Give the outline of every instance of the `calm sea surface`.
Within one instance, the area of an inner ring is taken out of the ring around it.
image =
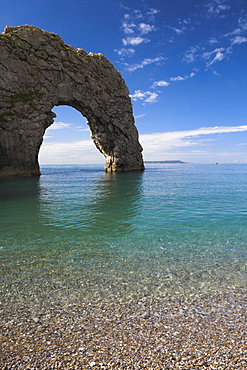
[[[82,301],[95,304],[109,301],[134,302],[180,295],[184,298],[228,294],[246,294],[247,272],[247,165],[207,165],[146,163],[146,171],[135,173],[105,174],[102,165],[54,166],[42,166],[42,176],[38,178],[0,179],[0,261],[2,273],[1,278],[1,305],[27,305],[31,306],[64,305]]]

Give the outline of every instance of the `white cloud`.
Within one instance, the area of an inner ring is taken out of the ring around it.
[[[126,64],[128,71],[132,71],[131,72],[141,68],[143,68],[148,65],[154,63],[159,63],[166,59],[162,56],[151,59],[152,58],[146,58],[141,62],[139,64],[135,64],[131,65]]]
[[[149,24],[144,23],[140,23],[138,27],[141,33],[141,35],[143,35],[148,33],[154,30],[154,26]]]
[[[238,27],[236,28],[232,31],[224,35],[225,37],[239,35],[245,33],[247,30],[247,17],[243,18],[241,16],[238,20]]]
[[[191,78],[195,76],[196,74],[197,73],[194,72],[190,73],[190,75],[187,75],[183,77],[182,76],[172,77],[171,76],[170,81],[174,82],[175,81],[183,81],[189,79],[187,78]]]
[[[170,80],[173,81],[182,81],[186,79],[188,77],[186,76],[187,77],[178,76],[176,77],[171,77]]]
[[[187,28],[184,27],[181,29],[174,27],[168,26],[166,27],[172,30],[178,35],[180,35],[184,33],[184,30]]]
[[[218,51],[215,56],[213,60],[206,65],[209,66],[213,64],[218,61],[222,61],[225,57],[225,55],[220,51]]]
[[[46,131],[46,136],[44,137],[49,138],[53,136],[47,136],[47,131],[49,134],[51,130],[56,130],[69,129],[75,131],[80,131],[84,132],[86,131],[90,131],[89,127],[86,128],[82,126],[75,126],[71,123],[58,122],[54,122],[51,126],[48,127]]]
[[[195,61],[195,55],[193,53],[189,52],[187,53],[186,53],[183,59],[185,61],[188,63],[191,63]]]
[[[138,19],[143,18],[143,15],[140,10],[134,10],[134,12],[133,13],[135,18]]]
[[[206,6],[208,9],[208,13],[213,15],[217,15],[221,13],[223,11],[230,9],[230,7],[229,5],[225,5],[225,0],[213,0],[206,4]]]
[[[122,23],[123,29],[125,34],[129,34],[134,33],[134,32],[133,28],[138,27],[132,22],[133,23],[129,23],[125,21]]]
[[[196,46],[192,47],[186,52],[184,57],[183,60],[188,63],[190,63],[194,62],[197,56],[198,56],[198,52],[200,49],[200,47],[199,46]]]
[[[130,17],[130,14],[126,13],[125,15],[124,13],[124,19],[128,19],[129,21]]]
[[[92,140],[80,140],[82,141],[62,142],[44,142],[41,147],[39,155],[39,162],[42,164],[63,164],[96,163],[104,163],[104,157],[98,150],[95,146]]]
[[[74,127],[75,132],[76,131],[85,132],[90,131],[90,128],[89,127],[85,128],[82,126],[78,126]]]
[[[161,133],[145,134],[140,135],[141,141],[145,148],[145,143],[149,147],[159,147],[163,149],[166,148],[166,149],[174,147],[190,146],[196,144],[190,139],[193,137],[198,137],[202,135],[219,134],[224,133],[243,132],[247,131],[247,125],[240,126],[226,126],[204,127],[200,128],[191,130],[178,131]]]
[[[147,115],[144,113],[145,114],[141,114],[137,116],[135,116],[135,119],[138,119],[143,117]]]
[[[158,95],[158,94],[153,92],[147,91],[136,90],[133,95],[132,93],[130,96],[133,100],[133,101],[142,100],[146,103],[153,103],[157,101]]]
[[[226,10],[230,9],[230,6],[226,5],[218,5],[217,8],[218,11]]]
[[[122,28],[126,36],[122,40],[123,46],[131,45],[133,47],[141,44],[148,43],[151,41],[149,39],[143,36],[155,30],[155,26],[151,23],[154,23],[156,14],[160,11],[154,8],[152,8],[144,14],[139,10],[137,9],[130,13],[124,14],[124,19],[122,23]],[[124,49],[115,50],[121,57],[126,56],[133,55],[132,49],[126,49],[122,48]],[[131,51],[131,54],[125,51],[125,50]]]
[[[197,73],[193,72],[192,73],[191,72],[189,76],[186,77],[190,78],[194,77],[196,74]],[[198,69],[196,69],[196,72],[198,72]]]
[[[236,29],[224,35],[225,37],[232,36],[239,34],[243,31],[242,30],[241,28],[236,28]]]
[[[145,102],[149,103],[153,103],[157,101],[158,95],[157,93],[153,93],[152,91],[152,93],[148,92],[149,94],[149,95],[145,100]]]
[[[169,152],[173,154],[177,152],[181,154],[186,147],[187,149],[191,148],[187,155],[191,155],[192,152],[195,153],[199,151],[206,154],[209,152],[203,148],[204,144],[209,139],[203,140],[201,138],[202,135],[207,135],[229,133],[239,132],[243,132],[247,131],[247,125],[242,126],[226,126],[204,127],[192,130],[177,131],[160,133],[144,134],[140,134],[140,141],[143,148],[145,157],[150,160],[157,160],[165,156],[169,156]],[[195,149],[196,146],[199,146],[199,149]]]
[[[220,52],[224,51],[226,49],[222,48],[217,48],[212,51],[210,52],[204,52],[202,56],[203,56],[204,59],[209,59],[212,55],[217,53]]]
[[[161,81],[155,81],[152,86],[153,87],[166,87],[170,85],[170,83],[164,80],[159,80]]]
[[[53,130],[64,129],[70,128],[72,125],[71,123],[55,122],[50,126],[49,125],[49,130]]]
[[[220,77],[221,76],[218,71],[214,70],[211,70],[214,75],[218,77]]]
[[[215,37],[211,37],[213,38],[210,38],[208,42],[210,43],[208,44],[214,45],[212,44],[217,44],[218,42],[218,41]]]
[[[179,24],[186,24],[187,25],[191,23],[191,18],[186,18],[184,19],[179,19]]]
[[[147,43],[151,41],[149,39],[138,36],[135,37],[131,37],[123,38],[122,41],[124,46],[129,45],[136,46],[142,43]]]
[[[146,13],[149,15],[154,15],[160,13],[160,11],[154,8],[152,8]]]
[[[211,59],[206,65],[208,67],[214,64],[215,62],[222,61],[230,51],[230,49],[226,50],[224,49],[226,48],[220,47],[222,48],[217,48],[210,52],[204,52],[202,55],[203,58],[208,60]],[[223,53],[224,52],[226,53]]]
[[[240,126],[226,126],[206,127],[190,130],[179,131],[148,134],[144,134],[140,135],[140,141],[144,149],[144,155],[147,160],[158,160],[164,158],[169,158],[174,159],[174,156],[183,154],[183,158],[176,158],[183,160],[185,153],[187,149],[186,157],[197,158],[200,156],[204,159],[211,154],[217,157],[219,153],[212,153],[208,151],[204,144],[211,139],[203,139],[200,137],[207,135],[241,132],[247,132],[247,124]],[[80,140],[82,141],[62,142],[43,142],[39,155],[39,162],[42,164],[68,164],[91,163],[104,163],[104,157],[96,148],[92,140]],[[149,92],[140,92],[135,94],[142,96],[142,100],[151,96]],[[233,161],[233,155],[238,156],[238,152],[229,154],[229,159]],[[220,153],[222,157],[227,154]]]
[[[127,56],[133,56],[135,54],[135,50],[132,48],[123,48],[119,49],[116,49],[114,50],[118,55],[122,57]]]
[[[241,44],[247,42],[247,37],[237,36],[232,40],[232,45],[235,44]]]

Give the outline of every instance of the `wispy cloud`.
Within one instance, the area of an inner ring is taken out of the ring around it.
[[[134,18],[139,19],[143,18],[143,13],[138,9],[137,9],[133,11],[133,14]]]
[[[167,87],[171,84],[170,83],[164,80],[159,80],[161,81],[155,81],[152,86],[153,87]]]
[[[186,80],[195,76],[196,74],[196,72],[192,72],[188,75],[182,76],[170,77],[170,79],[169,79],[171,82],[182,81]],[[158,87],[168,87],[170,84],[170,82],[168,82],[165,80],[161,80],[159,81],[155,81],[152,85],[151,87],[153,88]]]
[[[75,126],[74,129],[76,131],[85,132],[90,131],[90,128],[89,127],[85,128],[82,126]]]
[[[181,28],[171,27],[172,26],[168,26],[166,27],[172,30],[178,35],[179,35],[183,34],[186,29],[185,27]]]
[[[132,72],[138,69],[143,68],[146,66],[154,63],[159,64],[165,60],[165,58],[161,56],[160,57],[152,58],[154,59],[149,58],[145,58],[142,62],[135,64],[131,65],[127,64],[125,64],[127,68],[128,71]]]
[[[138,24],[138,25],[133,22],[131,22],[123,21],[122,26],[125,34],[132,34],[136,32],[140,34],[138,35],[141,36],[145,34],[147,34],[155,29],[154,25],[153,25],[146,23],[143,22]]]
[[[187,52],[184,56],[183,60],[187,62],[188,63],[193,63],[195,60],[195,55],[191,52]]]
[[[95,146],[92,140],[80,140],[82,141],[62,142],[44,142],[41,147],[39,155],[39,162],[42,164],[67,164],[90,163],[104,163],[104,157],[98,150]]]
[[[137,9],[129,12],[124,15],[122,23],[122,29],[126,37],[122,38],[122,42],[124,46],[130,45],[133,47],[130,49],[124,49],[126,48],[118,49],[114,50],[122,57],[132,55],[134,55],[133,48],[141,44],[145,44],[150,42],[150,38],[142,37],[155,30],[154,21],[155,23],[155,15],[159,13],[159,9],[151,8],[144,13]]]
[[[117,49],[113,50],[120,56],[123,57],[127,56],[129,57],[134,55],[135,54],[135,50],[132,48],[120,48],[122,49]]]
[[[122,24],[123,29],[125,34],[130,34],[136,32],[132,29],[138,26],[134,25],[136,24],[132,22],[130,23],[126,21],[125,20]]]
[[[171,76],[170,81],[174,81],[172,82],[177,81],[182,81],[188,78],[186,75],[186,77],[178,76],[176,77],[172,77]]]
[[[150,8],[150,10],[146,13],[149,15],[154,15],[160,13],[160,10],[154,8]]]
[[[140,23],[138,26],[138,28],[141,34],[142,35],[146,34],[154,30],[155,29],[154,25],[152,25],[145,23]]]
[[[206,146],[207,142],[210,143],[211,139],[204,139],[203,136],[217,134],[217,135],[226,133],[243,132],[247,132],[247,125],[243,125],[241,126],[226,126],[204,127],[192,130],[153,133],[140,135],[140,141],[144,149],[144,155],[146,159],[155,160],[172,156],[177,153],[182,154],[186,148],[187,152],[186,155],[195,158],[199,156],[205,157],[210,154]],[[97,150],[92,140],[79,140],[81,141],[63,142],[44,142],[42,145],[39,156],[39,160],[41,164],[55,164],[96,163],[104,163],[105,160],[103,155]],[[138,95],[144,94],[142,99],[144,100],[153,94],[149,92],[134,92]],[[217,140],[218,136],[212,138]],[[238,145],[245,145],[247,144],[241,143]],[[141,117],[144,115],[140,115],[135,118]],[[236,157],[238,154],[236,151]]]
[[[222,12],[230,9],[230,5],[224,4],[227,2],[224,0],[212,0],[206,4],[206,7],[208,11],[209,16],[210,15],[218,15],[222,13]]]
[[[231,31],[227,33],[223,34],[218,34],[217,38],[212,36],[207,42],[202,42],[195,46],[188,49],[184,54],[183,61],[189,63],[200,62],[202,59],[207,60],[206,65],[207,68],[218,62],[222,61],[228,57],[234,52],[233,45],[239,45],[243,43],[247,42],[246,31],[247,33],[247,18],[244,12],[242,12],[242,16],[238,18],[236,27]],[[230,8],[226,0],[210,0],[206,5],[208,14],[214,15],[225,14],[225,11]],[[209,45],[213,46],[222,42],[222,47],[215,48],[212,50],[207,50]]]
[[[179,24],[182,24],[180,25],[184,24],[188,25],[191,24],[191,20],[192,22],[191,18],[186,18],[184,19],[179,19]]]
[[[182,76],[172,77],[171,76],[170,81],[174,82],[175,81],[182,81],[186,80],[195,76],[196,74],[197,73],[194,72],[190,73],[190,75]]]
[[[131,37],[123,38],[122,41],[124,46],[129,45],[136,46],[143,43],[147,43],[151,41],[150,40],[146,38],[144,38],[140,36],[136,36],[134,37],[135,36]]]
[[[146,156],[153,157],[163,155],[175,150],[181,150],[186,147],[192,149],[199,145],[201,147],[197,150],[203,151],[203,143],[205,140],[202,141],[201,136],[226,133],[243,132],[247,131],[247,125],[243,125],[241,126],[226,126],[204,127],[192,130],[177,131],[171,132],[163,132],[148,134],[144,134],[140,135],[140,141],[144,149],[144,155],[146,152]]]
[[[238,19],[236,28],[235,29],[229,32],[224,35],[225,37],[239,35],[244,34],[247,30],[247,16],[242,17],[242,16]]]
[[[158,95],[158,94],[153,92],[147,91],[136,90],[133,95],[132,93],[130,96],[131,97],[133,101],[141,100],[145,103],[153,103],[157,101]]]
[[[138,119],[143,117],[147,115],[146,114],[147,113],[142,114],[135,116],[135,119]]]
[[[177,146],[178,144],[183,146],[188,145],[188,141],[181,144],[181,140],[190,138],[194,137],[198,137],[202,135],[219,134],[224,133],[243,132],[247,131],[247,125],[243,125],[241,126],[226,126],[204,127],[200,128],[191,130],[178,131],[161,133],[145,134],[141,135],[142,140],[151,142],[149,143],[154,143],[158,144],[158,142],[162,143],[167,142],[167,145],[172,146]],[[192,143],[190,141],[190,146]]]
[[[188,63],[190,63],[194,62],[199,55],[200,48],[199,45],[198,45],[191,47],[185,54],[183,60],[184,61]]]
[[[216,62],[222,61],[227,55],[231,51],[228,49],[227,51],[225,48],[221,47],[222,48],[217,48],[210,52],[204,52],[202,55],[203,58],[207,60],[209,60],[206,64],[207,68],[208,67],[212,65]]]
[[[54,122],[49,128],[49,130],[57,130],[71,128],[72,124],[70,123],[58,122]]]
[[[208,42],[210,45],[214,45],[218,43],[218,40],[214,37],[213,37],[209,39]]]
[[[130,18],[130,14],[126,13],[126,15],[125,13],[123,17],[125,20],[129,20]],[[129,10],[129,9],[128,8],[128,10]]]
[[[84,132],[89,131],[90,131],[89,127],[77,126],[75,126],[71,123],[58,122],[54,122],[51,126],[49,126],[45,133],[45,139],[50,139],[54,136],[51,135],[51,131],[57,130],[61,130],[68,129],[72,131]]]
[[[236,36],[232,41],[232,45],[237,44],[241,44],[247,42],[247,37],[240,36]]]

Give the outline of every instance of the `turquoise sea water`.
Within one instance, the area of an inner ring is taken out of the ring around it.
[[[229,294],[246,294],[247,272],[247,165],[205,165],[148,163],[144,172],[108,174],[103,171],[102,165],[52,166],[41,166],[41,178],[0,179],[0,261],[2,273],[1,278],[1,303],[3,307],[13,305],[35,307],[45,305],[65,305],[81,301],[91,302],[95,304],[105,302],[134,302],[180,295],[185,300],[192,296],[200,297]]]

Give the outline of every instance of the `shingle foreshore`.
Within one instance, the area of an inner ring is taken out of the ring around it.
[[[192,296],[186,299],[181,295],[160,298],[136,299],[106,302],[101,299],[93,302],[85,301],[71,302],[64,305],[50,304],[17,305],[2,307],[1,313],[2,321],[0,339],[2,346],[0,358],[0,369],[36,370],[41,369],[147,369],[226,369],[247,369],[247,297],[241,292],[216,296]]]

